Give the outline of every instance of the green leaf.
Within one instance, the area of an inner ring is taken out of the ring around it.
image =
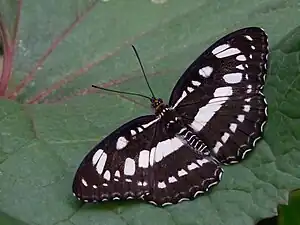
[[[279,225],[299,225],[300,223],[298,212],[299,212],[300,204],[300,189],[299,189],[290,193],[288,204],[289,205],[281,205],[278,207],[279,215]]]
[[[115,1],[48,1],[28,0],[11,3],[0,1],[0,14],[6,18],[19,7],[21,11],[20,17],[12,17],[13,22],[6,19],[1,22],[10,28],[13,23],[18,30],[15,44],[12,76],[5,96],[0,101],[0,211],[25,223],[43,225],[134,224],[207,224],[250,225],[262,218],[274,215],[278,203],[287,201],[288,191],[300,187],[300,150],[300,114],[298,108],[300,104],[299,53],[298,44],[300,40],[299,22],[300,17],[298,1],[269,0],[239,1],[232,0],[222,1],[217,0],[205,1],[192,0],[186,1],[174,0],[159,4],[149,0]],[[142,100],[99,92],[93,94],[90,87],[93,83],[120,90],[149,94],[130,44],[135,44],[141,57],[155,93],[167,100],[174,85],[186,67],[215,40],[236,29],[248,26],[262,26],[268,32],[271,46],[270,67],[264,92],[269,103],[269,119],[263,139],[249,158],[240,164],[226,167],[222,181],[211,193],[191,201],[164,208],[159,208],[139,201],[115,202],[93,205],[78,203],[72,195],[71,184],[77,167],[87,152],[99,141],[123,123],[149,111]],[[14,38],[13,29],[8,29],[8,38]]]
[[[278,207],[277,212],[278,210],[278,216],[267,218],[261,220],[255,225],[300,225],[299,215],[300,201],[300,189],[290,191],[289,196],[288,203],[286,204],[279,204]]]
[[[28,225],[28,224],[14,218],[8,215],[7,214],[0,211],[0,223],[4,225]]]

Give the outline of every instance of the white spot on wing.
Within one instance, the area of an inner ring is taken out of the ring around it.
[[[132,130],[130,131],[132,136],[136,135],[136,131],[134,130]]]
[[[124,168],[124,174],[127,175],[131,176],[135,174],[135,162],[134,160],[130,158],[126,158]]]
[[[116,145],[116,149],[119,150],[120,150],[126,147],[129,141],[124,137],[122,136],[118,138]]]
[[[228,134],[230,133],[225,132],[221,138],[222,142],[225,143],[226,143],[230,135]]]
[[[223,145],[222,143],[218,141],[213,148],[213,152],[216,154],[217,154],[219,150]]]
[[[197,160],[197,162],[200,166],[204,166],[202,165],[206,163],[209,162],[208,160],[204,158],[205,159]]]
[[[160,182],[158,182],[158,188],[162,189],[167,187],[166,186],[166,185],[164,181]]]
[[[235,48],[230,48],[226,50],[217,54],[216,57],[219,58],[223,58],[238,54],[241,52],[239,49]]]
[[[103,152],[96,166],[96,170],[98,174],[102,174],[106,161],[107,157],[107,154],[104,152]]]
[[[238,69],[243,70],[245,69],[243,65],[241,64],[235,67]]]
[[[109,181],[111,176],[109,171],[107,170],[106,170],[103,176],[105,180],[106,179],[108,181]]]
[[[252,85],[248,85],[247,87],[247,91],[245,92],[250,93],[252,92]]]
[[[193,80],[192,79],[192,84],[195,86],[200,86],[201,84],[201,82]]]
[[[217,54],[220,52],[224,51],[225,50],[231,46],[227,44],[222,44],[224,45],[221,45],[212,50],[212,54],[216,55]]]
[[[243,122],[245,118],[245,115],[241,115],[243,114],[239,115],[238,115],[237,119],[239,122]]]
[[[245,36],[248,40],[253,41],[252,37],[248,35],[245,35]]]
[[[242,73],[228,73],[230,74],[226,74],[223,76],[223,80],[224,79],[226,83],[233,84],[235,84],[241,82],[242,78]]]
[[[177,182],[177,179],[173,176],[172,176],[168,178],[168,182],[171,183]]]
[[[93,166],[94,165],[96,165],[99,160],[101,156],[104,151],[101,149],[99,149],[94,155],[92,159]]]
[[[182,169],[178,171],[178,176],[180,177],[188,174],[184,169]]]
[[[85,179],[82,178],[81,181],[84,186],[87,187],[88,185]]]
[[[246,61],[246,57],[243,55],[239,55],[235,58],[239,61]]]
[[[243,110],[243,111],[248,112],[250,111],[250,105],[244,105]]]
[[[139,159],[138,163],[139,167],[146,168],[148,168],[149,164],[149,158],[150,152],[147,150],[142,150],[139,155]]]
[[[229,128],[234,134],[237,128],[237,124],[235,123],[230,123],[230,126]]]
[[[206,78],[210,76],[213,71],[213,68],[209,66],[205,66],[207,67],[204,67],[200,69],[199,70],[199,74],[204,77]]]
[[[194,91],[194,88],[190,87],[187,87],[188,92],[190,92],[190,93]]]
[[[233,92],[232,87],[228,86],[226,87],[221,87],[216,89],[214,93],[214,97],[229,96],[231,96]]]
[[[118,169],[117,171],[116,171],[114,176],[116,177],[120,177],[120,173]]]
[[[191,163],[191,164],[187,166],[188,170],[190,170],[190,171],[194,169],[199,168],[199,166],[195,163]]]

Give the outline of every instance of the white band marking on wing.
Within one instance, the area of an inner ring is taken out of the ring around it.
[[[182,141],[179,138],[175,137],[174,138],[165,140],[158,143],[157,146],[156,146],[151,149],[150,156],[150,166],[154,166],[152,165],[156,162],[159,162],[165,157],[176,151],[182,146],[184,145]]]

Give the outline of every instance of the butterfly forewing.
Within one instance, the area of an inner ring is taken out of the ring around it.
[[[74,179],[73,186],[73,192],[75,196],[82,200],[89,202],[95,202],[114,199],[120,199],[137,198],[149,192],[149,187],[142,181],[146,180],[149,186],[148,178],[150,175],[149,164],[149,160],[141,155],[141,151],[151,149],[151,143],[155,144],[159,140],[155,140],[156,120],[156,116],[150,116],[143,116],[129,122],[116,130],[97,145],[93,149],[84,159],[79,167]],[[147,130],[143,127],[148,124]],[[139,163],[139,159],[145,161]]]
[[[185,120],[187,124],[193,128],[216,156],[218,160],[224,163],[232,163],[239,162],[253,147],[255,143],[261,135],[263,126],[267,118],[267,105],[262,90],[265,81],[265,77],[267,70],[267,62],[268,48],[267,37],[264,31],[259,28],[252,27],[239,30],[224,37],[218,41],[209,48],[187,69],[174,88],[170,99],[170,103]]]

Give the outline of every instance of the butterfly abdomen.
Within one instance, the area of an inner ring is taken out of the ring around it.
[[[210,155],[210,152],[207,146],[199,136],[191,129],[187,127],[185,127],[181,129],[177,135],[178,136],[185,141],[187,145],[188,145],[196,152],[203,155]]]
[[[166,129],[168,133],[177,136],[193,150],[198,153],[204,155],[210,155],[210,152],[207,147],[205,143],[201,139],[192,129],[187,126],[181,116],[177,114],[174,110],[169,108],[165,108],[160,115],[161,115],[161,119],[166,123]]]

